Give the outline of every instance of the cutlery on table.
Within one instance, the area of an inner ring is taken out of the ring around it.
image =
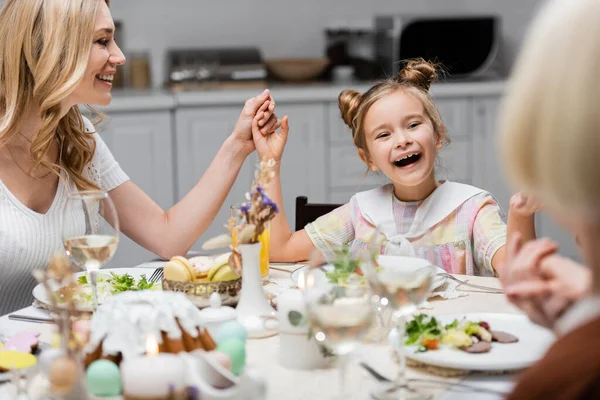
[[[442,386],[451,391],[464,391],[484,393],[501,396],[506,396],[508,393],[500,391],[479,387],[458,382],[431,379],[409,378],[406,384],[418,384],[422,387],[438,387]],[[378,381],[384,383],[390,383],[393,381],[382,375],[365,362],[360,362],[360,365],[374,377]]]
[[[35,323],[54,323],[53,319],[49,317],[38,317],[26,315],[12,314],[11,314],[7,317],[11,320],[12,320]]]
[[[163,268],[161,267],[162,268],[157,268],[150,277],[149,280],[149,282],[153,282],[152,283],[160,281],[163,277]]]
[[[466,286],[470,287],[484,291],[488,293],[494,293],[501,294],[505,291],[501,288],[496,288],[482,285],[472,284],[457,278],[450,274],[446,273],[439,273],[435,275],[437,276],[444,277],[459,283],[459,286]]]

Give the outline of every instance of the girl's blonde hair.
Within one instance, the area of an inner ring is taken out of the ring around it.
[[[431,122],[437,139],[444,144],[450,143],[446,132],[446,128],[441,118],[440,114],[431,97],[429,91],[431,84],[437,79],[438,69],[436,65],[419,58],[406,61],[404,67],[395,78],[387,79],[376,84],[363,94],[353,90],[345,90],[338,96],[338,104],[344,122],[351,128],[354,144],[368,154],[365,137],[364,126],[364,119],[371,106],[378,100],[401,89],[418,99],[423,105],[426,115]]]
[[[505,169],[519,188],[539,197],[544,202],[558,210],[600,216],[600,185],[597,180],[600,169],[600,83],[598,67],[600,63],[600,2],[596,0],[560,0],[549,3],[534,21],[514,70],[501,114],[499,134]]]
[[[109,0],[7,0],[0,12],[0,86],[0,147],[6,146],[17,135],[20,125],[34,107],[39,107],[41,118],[41,129],[32,137],[31,156],[34,161],[31,174],[40,167],[46,167],[59,176],[59,170],[63,169],[80,190],[98,188],[83,175],[84,168],[92,159],[95,149],[95,143],[90,133],[85,132],[81,113],[78,106],[73,106],[61,119],[61,102],[74,92],[84,76],[93,42],[96,15],[102,2],[109,4]],[[57,165],[42,159],[55,139],[59,142],[61,158]]]

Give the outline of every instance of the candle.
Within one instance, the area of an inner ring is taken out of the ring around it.
[[[307,313],[304,298],[303,290],[291,289],[280,294],[278,298],[278,315],[280,327],[280,338],[279,363],[286,368],[305,370],[324,367],[328,362],[323,356],[314,338],[308,336],[309,327],[307,319]],[[306,282],[301,275],[299,282],[299,287],[303,287]],[[313,275],[308,274],[307,281]]]
[[[158,344],[154,336],[149,335],[146,344],[146,356],[137,357],[132,359],[123,360],[121,364],[121,375],[123,383],[123,393],[125,399],[145,400],[146,399],[162,399],[169,398],[171,393],[180,394],[184,392],[186,387],[185,378],[185,368],[183,360],[178,356],[174,354],[162,353],[158,353]]]
[[[281,333],[291,333],[308,332],[308,326],[306,320],[306,310],[303,297],[303,291],[296,289],[290,289],[278,295],[278,316]],[[304,281],[301,278],[299,284]]]

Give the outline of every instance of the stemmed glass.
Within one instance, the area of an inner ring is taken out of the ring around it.
[[[97,190],[70,192],[63,214],[62,225],[62,239],[67,254],[75,265],[87,272],[92,289],[93,311],[98,308],[97,276],[98,270],[104,266],[113,256],[118,246],[119,234],[119,225],[117,213],[108,192]]]
[[[376,229],[367,256],[363,256],[363,269],[373,293],[378,296],[380,303],[392,308],[392,318],[395,324],[389,335],[390,342],[395,349],[399,360],[399,372],[395,381],[378,392],[373,394],[374,398],[379,400],[396,399],[421,399],[424,397],[413,389],[409,389],[405,376],[406,368],[406,361],[404,345],[405,335],[406,317],[418,309],[428,298],[433,288],[433,281],[438,269],[426,260],[414,257],[376,257],[383,242],[381,233]]]
[[[371,327],[375,315],[372,294],[368,285],[352,282],[343,285],[331,283],[320,275],[315,274],[312,268],[305,276],[305,287],[304,296],[307,312],[308,322],[312,333],[318,343],[332,350],[337,355],[340,380],[340,388],[339,392],[340,398],[344,400],[345,384],[345,374],[349,355],[356,349]],[[311,266],[316,267],[318,263],[311,259]]]

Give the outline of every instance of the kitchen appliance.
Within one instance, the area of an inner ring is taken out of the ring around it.
[[[464,17],[452,16],[448,17],[414,16],[379,16],[375,18],[375,42],[376,62],[382,76],[394,76],[401,67],[401,60],[420,57],[428,60],[439,62],[447,72],[447,79],[491,79],[504,77],[501,53],[501,20],[495,16],[480,15]]]
[[[168,51],[167,58],[167,86],[174,90],[184,90],[227,87],[255,87],[264,86],[267,75],[267,70],[259,50],[251,47],[242,47],[240,48],[183,49],[173,49]]]
[[[374,42],[373,19],[365,20],[334,21],[327,26],[325,30],[326,48],[326,54],[330,61],[329,66],[323,76],[334,81],[339,81],[340,70],[345,77],[345,81],[349,79],[366,80],[370,80],[377,77],[377,72],[374,54]],[[352,70],[350,77],[345,76],[350,69]]]

